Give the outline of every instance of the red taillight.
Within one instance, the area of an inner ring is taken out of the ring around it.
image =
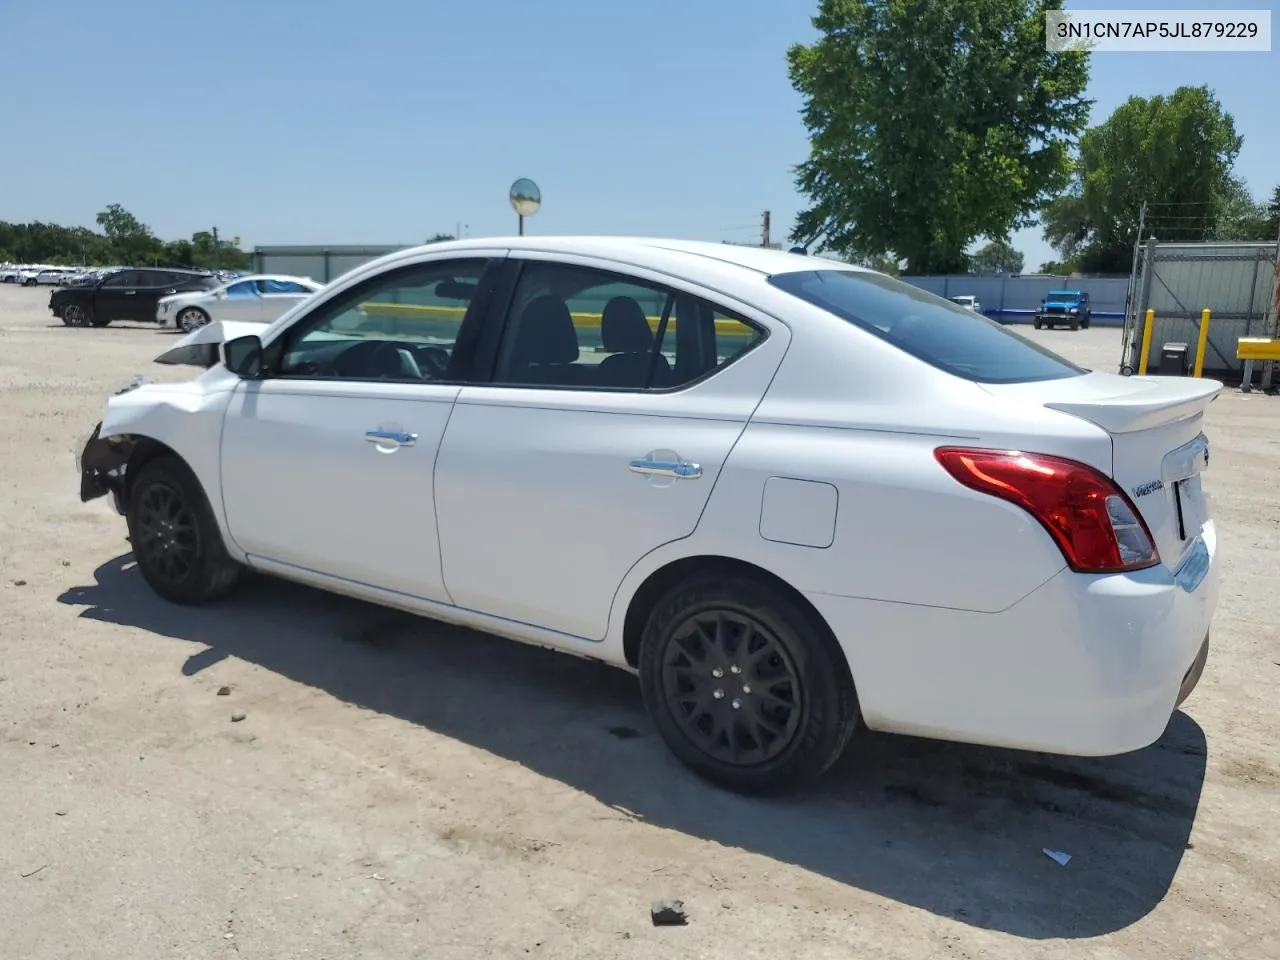
[[[1014,451],[945,447],[936,449],[935,458],[958,482],[972,489],[1012,502],[1034,516],[1055,540],[1071,568],[1079,572],[1102,573],[1130,571],[1153,566],[1160,561],[1149,530],[1128,497],[1111,479],[1088,465],[1064,458]]]

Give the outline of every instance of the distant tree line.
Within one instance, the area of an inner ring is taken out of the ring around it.
[[[211,231],[197,231],[189,239],[164,241],[156,237],[148,226],[118,204],[111,204],[96,216],[101,233],[81,226],[71,227],[40,222],[20,223],[0,222],[0,262],[34,263],[56,265],[98,265],[157,266],[243,270],[251,266],[252,256],[232,243],[219,238],[216,243]]]
[[[1085,97],[1090,55],[1044,49],[1045,11],[1062,9],[1064,0],[932,0],[928,4],[885,0],[817,0],[816,40],[788,50],[789,79],[803,99],[802,118],[810,136],[810,156],[796,167],[796,184],[811,204],[797,218],[792,241],[854,261],[920,273],[1020,271],[1022,258],[1007,242],[1012,231],[1038,223],[1062,260],[1041,267],[1042,271],[1128,273],[1139,231],[1164,241],[1276,241],[1280,223],[1280,186],[1261,199],[1252,196],[1233,168],[1242,143],[1232,117],[1208,87],[1180,87],[1169,95],[1131,98],[1100,123],[1090,126],[1092,102]]]

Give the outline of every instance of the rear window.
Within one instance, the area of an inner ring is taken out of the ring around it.
[[[769,282],[784,291],[821,308],[890,343],[909,354],[952,375],[980,383],[1017,383],[1067,378],[1087,372],[1059,356],[1012,333],[988,318],[900,281],[876,273],[841,270],[817,270],[773,275]]]

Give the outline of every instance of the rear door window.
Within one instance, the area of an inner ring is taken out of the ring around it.
[[[296,281],[271,278],[263,278],[256,281],[260,293],[267,294],[304,294],[312,292]]]
[[[522,266],[508,311],[492,382],[502,386],[643,391],[679,388],[690,384],[728,365],[764,338],[764,331],[698,297],[638,278],[581,266],[533,260]]]
[[[253,298],[258,296],[258,291],[254,281],[243,281],[231,285],[227,287],[225,293],[227,298],[236,299]]]
[[[773,275],[769,282],[782,290],[823,309],[888,342],[912,356],[957,377],[980,383],[1021,383],[1073,377],[1087,372],[1061,357],[1009,331],[973,310],[964,308],[901,281],[871,272],[844,270],[816,270]]]

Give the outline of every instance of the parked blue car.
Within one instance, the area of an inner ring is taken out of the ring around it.
[[[1072,330],[1089,329],[1091,313],[1088,293],[1076,290],[1058,290],[1047,293],[1035,315],[1034,323],[1035,329],[1066,325]]]

